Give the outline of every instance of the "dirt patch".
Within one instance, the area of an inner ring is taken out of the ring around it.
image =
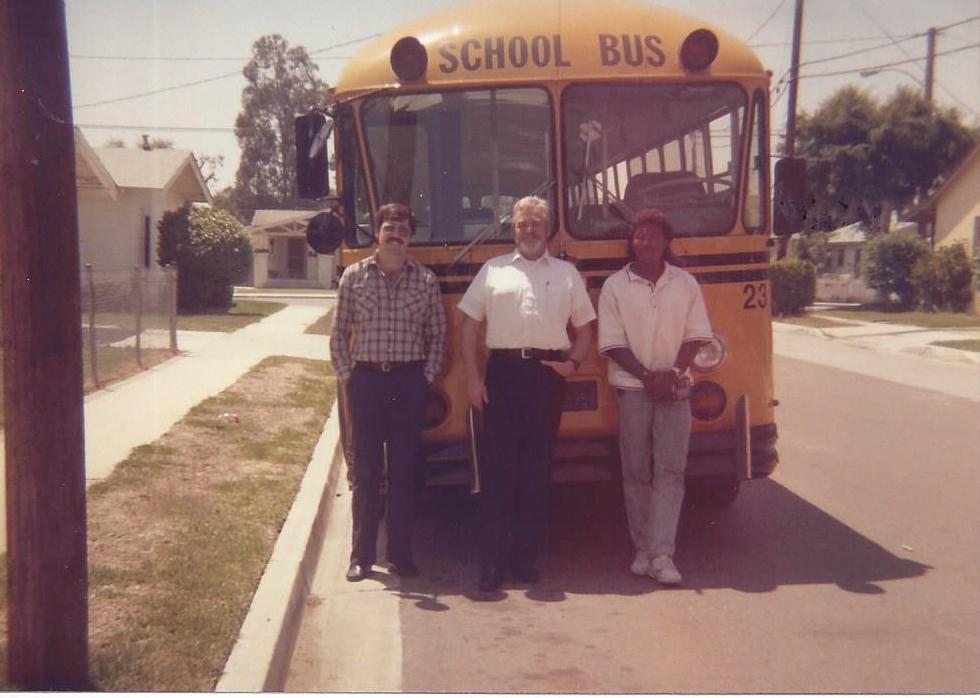
[[[94,687],[105,690],[210,691],[215,686],[320,433],[336,386],[327,362],[272,357],[261,363],[225,392],[201,403],[157,442],[136,448],[109,478],[88,488],[90,673]]]

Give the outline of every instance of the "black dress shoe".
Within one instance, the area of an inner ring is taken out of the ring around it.
[[[491,566],[487,566],[482,569],[478,582],[478,586],[479,590],[486,592],[498,590],[502,584],[503,578],[501,570],[497,567]]]
[[[351,562],[346,573],[346,580],[349,582],[356,582],[364,579],[369,576],[371,567],[369,565],[365,565],[355,562]]]
[[[521,582],[530,584],[537,583],[540,579],[540,574],[534,566],[530,565],[515,566],[512,570],[513,577]]]
[[[403,578],[413,578],[419,576],[421,570],[412,562],[405,563],[394,563],[389,566],[389,570],[391,573]]]

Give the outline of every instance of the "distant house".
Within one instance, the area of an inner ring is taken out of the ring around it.
[[[267,287],[290,288],[330,288],[334,285],[335,263],[333,255],[319,255],[308,246],[306,239],[307,222],[319,211],[307,210],[265,210],[255,210],[251,224],[248,229],[253,249],[253,286],[261,288]]]
[[[980,146],[976,146],[960,163],[944,182],[935,189],[923,202],[912,209],[906,217],[919,225],[921,235],[932,242],[936,248],[958,244],[963,246],[971,257],[976,258],[980,253]],[[980,292],[974,290],[974,311],[980,311]]]
[[[816,300],[826,302],[873,302],[878,299],[876,292],[865,285],[861,273],[861,259],[865,245],[869,238],[867,229],[861,223],[853,223],[830,232],[827,244],[829,258],[817,281]],[[908,223],[900,223],[891,226],[890,234],[909,231],[917,232],[916,225]]]
[[[77,127],[75,137],[80,254],[82,264],[91,264],[95,271],[130,270],[137,266],[148,267],[156,266],[157,224],[164,212],[178,208],[187,202],[211,202],[211,197],[193,154],[187,150],[101,147],[92,148]]]

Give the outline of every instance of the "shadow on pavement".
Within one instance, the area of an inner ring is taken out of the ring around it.
[[[686,580],[674,590],[627,572],[632,555],[618,482],[565,484],[553,487],[547,550],[540,560],[541,582],[530,586],[508,579],[500,592],[488,594],[475,590],[477,572],[475,500],[460,490],[429,491],[419,502],[415,554],[423,575],[399,583],[401,594],[424,610],[448,610],[446,597],[461,595],[474,601],[497,602],[516,592],[541,602],[561,602],[567,594],[603,594],[636,595],[659,591],[696,591],[710,589],[729,589],[749,593],[768,592],[789,584],[834,584],[844,591],[866,594],[885,593],[877,582],[922,576],[929,566],[896,556],[770,479],[745,483],[738,501],[729,508],[685,506],[679,528],[676,561]]]

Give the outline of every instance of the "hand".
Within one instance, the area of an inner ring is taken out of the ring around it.
[[[485,385],[479,378],[472,378],[467,380],[466,391],[469,404],[476,409],[482,409],[484,405],[488,402],[488,398]]]
[[[541,364],[547,366],[564,377],[567,377],[576,371],[575,364],[570,360],[558,361],[542,360]]]
[[[641,378],[645,391],[656,401],[669,401],[675,399],[675,388],[678,377],[673,370],[651,371]]]

